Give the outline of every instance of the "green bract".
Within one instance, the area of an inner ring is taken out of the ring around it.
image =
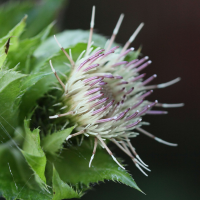
[[[0,134],[2,143],[0,145],[0,194],[7,199],[39,199],[44,200],[49,199],[58,200],[63,199],[80,198],[86,190],[90,188],[90,183],[98,183],[99,181],[110,180],[121,182],[140,191],[134,180],[127,171],[119,168],[105,151],[99,148],[92,167],[88,169],[88,164],[93,146],[88,138],[79,146],[79,142],[73,139],[73,144],[65,142],[66,137],[74,130],[70,124],[62,130],[63,122],[56,126],[48,119],[49,114],[56,113],[56,110],[48,110],[57,100],[54,94],[59,98],[62,94],[58,92],[52,87],[58,84],[52,73],[48,63],[50,58],[54,62],[60,74],[64,73],[67,76],[70,70],[68,66],[62,63],[67,62],[65,57],[60,51],[52,37],[48,35],[52,31],[53,23],[45,28],[43,25],[49,23],[50,16],[41,23],[43,24],[34,30],[37,35],[33,37],[33,27],[39,18],[43,17],[41,8],[40,13],[36,21],[31,15],[32,26],[28,25],[26,33],[25,31],[27,15],[6,35],[0,38]],[[80,54],[87,46],[88,31],[77,30],[73,31],[64,31],[56,36],[62,43],[64,48],[72,50],[74,59],[77,59]],[[103,46],[106,40],[103,36],[95,34],[93,39],[96,46]],[[20,12],[24,12],[25,9],[30,10],[29,5],[19,5]],[[20,39],[20,35],[24,32],[24,36],[30,36],[32,38]],[[37,120],[37,114],[43,115],[42,122]],[[53,1],[48,1],[51,5],[49,9],[55,9]],[[7,11],[8,13],[15,9],[11,6]],[[5,28],[11,28],[8,23]],[[138,57],[135,53],[132,57]]]

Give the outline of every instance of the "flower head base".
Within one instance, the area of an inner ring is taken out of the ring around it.
[[[125,61],[124,59],[128,53],[134,50],[134,48],[128,48],[144,25],[143,22],[136,30],[122,49],[117,46],[112,48],[111,47],[121,25],[124,15],[121,15],[111,38],[104,48],[106,49],[97,48],[93,51],[92,44],[92,36],[94,24],[94,19],[95,7],[93,7],[92,18],[87,50],[81,53],[81,54],[75,63],[71,57],[59,43],[55,37],[56,41],[71,63],[72,70],[65,85],[58,76],[50,60],[50,64],[53,72],[60,83],[64,90],[62,101],[66,106],[61,114],[52,115],[49,118],[68,117],[76,126],[77,133],[68,136],[67,140],[72,137],[79,135],[91,136],[94,137],[94,150],[89,165],[90,166],[95,154],[98,143],[107,150],[117,164],[124,169],[124,168],[116,159],[103,140],[108,139],[114,143],[132,159],[136,166],[146,175],[142,168],[150,171],[147,166],[140,158],[133,147],[130,142],[130,138],[138,135],[137,131],[146,135],[162,143],[172,146],[177,146],[177,144],[168,143],[140,128],[146,122],[142,122],[142,116],[146,114],[166,114],[165,111],[150,110],[155,106],[162,107],[179,107],[183,104],[160,104],[156,101],[152,102],[147,101],[146,98],[152,93],[154,88],[163,88],[178,82],[180,78],[174,80],[163,84],[146,86],[158,75],[155,74],[143,81],[145,74],[138,74],[145,68],[152,63],[147,56],[141,59],[136,59],[130,62]]]

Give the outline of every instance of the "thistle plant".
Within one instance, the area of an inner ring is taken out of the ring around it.
[[[69,135],[66,140],[78,135],[94,137],[94,147],[92,156],[89,163],[90,167],[95,154],[98,143],[102,146],[119,166],[123,169],[125,169],[117,160],[104,141],[108,140],[114,143],[132,159],[136,166],[143,174],[147,175],[141,167],[149,171],[146,164],[142,161],[131,144],[130,139],[138,135],[137,131],[144,134],[157,141],[170,146],[177,146],[177,144],[167,142],[151,134],[140,127],[147,123],[142,121],[142,116],[146,114],[165,114],[165,111],[151,110],[154,106],[163,107],[179,107],[183,104],[176,104],[170,105],[159,103],[157,100],[150,102],[145,99],[154,91],[151,89],[164,88],[178,82],[181,78],[177,78],[169,82],[156,85],[147,85],[157,76],[156,74],[144,80],[145,74],[138,74],[151,63],[146,56],[140,59],[134,59],[129,62],[124,60],[128,53],[134,51],[134,47],[128,48],[144,25],[142,22],[122,49],[118,46],[111,47],[118,32],[124,16],[122,13],[119,19],[110,40],[105,44],[105,49],[98,47],[94,49],[92,46],[92,37],[94,25],[95,11],[95,7],[93,7],[90,28],[90,32],[86,50],[83,51],[75,62],[73,60],[71,50],[69,55],[54,36],[57,43],[70,62],[71,71],[65,83],[60,79],[50,60],[50,66],[62,89],[63,93],[60,103],[56,105],[62,105],[60,113],[50,117],[50,119],[65,117],[67,122],[71,121],[75,126],[76,133]]]
[[[1,44],[0,65],[0,125],[1,129],[0,160],[0,193],[7,199],[52,199],[56,200],[63,199],[79,198],[91,187],[91,183],[96,183],[100,181],[109,180],[120,182],[141,191],[131,176],[125,169],[123,161],[114,155],[114,150],[110,151],[110,143],[113,143],[131,158],[136,167],[147,177],[145,170],[150,171],[147,165],[142,160],[131,143],[132,138],[141,133],[161,143],[172,146],[178,145],[167,142],[146,131],[143,126],[150,124],[141,120],[145,114],[151,115],[166,114],[166,111],[154,110],[155,107],[179,107],[184,104],[170,104],[160,103],[156,100],[150,103],[147,99],[154,89],[164,88],[178,82],[180,78],[164,83],[156,85],[148,85],[156,78],[156,74],[147,78],[140,72],[152,63],[147,56],[140,58],[140,50],[135,50],[130,46],[144,25],[142,22],[124,46],[116,45],[115,40],[124,16],[122,13],[108,42],[104,36],[93,33],[95,18],[95,6],[93,8],[89,32],[78,30],[62,32],[50,37],[48,36],[54,24],[53,22],[32,38],[21,39],[20,36],[23,32],[26,25],[26,16],[4,37],[0,39]]]

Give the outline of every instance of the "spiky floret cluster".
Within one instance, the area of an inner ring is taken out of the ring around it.
[[[130,142],[130,138],[138,135],[138,131],[162,143],[173,146],[177,145],[166,142],[158,138],[141,128],[144,123],[141,117],[146,114],[165,114],[165,111],[150,110],[155,106],[166,107],[179,107],[183,104],[160,104],[156,101],[152,103],[145,99],[152,93],[154,88],[163,88],[178,82],[179,78],[163,84],[146,86],[157,76],[154,75],[144,80],[145,74],[138,74],[151,63],[147,56],[141,59],[136,59],[130,62],[124,61],[124,59],[128,53],[134,50],[134,48],[129,48],[129,46],[143,26],[143,23],[139,26],[122,49],[117,46],[112,48],[111,47],[118,31],[124,15],[121,15],[111,38],[106,44],[105,49],[97,48],[94,51],[92,47],[92,36],[94,24],[94,16],[95,8],[93,7],[92,19],[88,44],[86,51],[82,52],[76,62],[67,53],[55,37],[56,41],[71,63],[71,72],[65,85],[58,76],[50,60],[51,68],[64,90],[62,100],[65,104],[64,113],[54,115],[49,118],[55,118],[67,116],[76,124],[77,133],[68,136],[67,140],[72,137],[79,135],[91,136],[94,137],[94,150],[89,165],[90,167],[96,151],[97,143],[104,147],[120,167],[124,168],[116,159],[103,140],[108,139],[114,143],[132,159],[136,166],[146,175],[142,168],[149,170],[144,162],[140,158],[133,147]]]

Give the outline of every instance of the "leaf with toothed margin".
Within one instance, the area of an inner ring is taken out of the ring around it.
[[[24,30],[26,23],[27,15],[25,15],[25,17],[10,31],[9,32],[6,36],[0,39],[0,43],[3,44],[5,44],[8,39],[12,37],[12,45],[10,47],[10,51],[12,51],[16,50],[19,44],[19,37],[22,33]]]
[[[30,74],[28,73],[33,73],[35,66],[38,61],[37,60],[33,55],[33,53],[42,42],[46,39],[52,28],[54,24],[55,23],[51,23],[51,24],[44,28],[44,30],[34,37],[30,38],[28,38],[19,41],[18,49],[21,49],[16,52],[17,51],[10,51],[7,58],[9,62],[7,63],[7,67],[10,68],[14,68],[12,67],[19,63],[17,70],[21,71],[23,73]]]
[[[22,97],[21,103],[19,111],[20,111],[19,116],[20,114],[20,119],[22,120],[26,117],[28,117],[30,112],[32,112],[32,109],[37,105],[36,101],[43,96],[47,92],[52,88],[50,87],[53,81],[54,76],[53,74],[49,72],[50,73],[42,73],[30,74],[25,80],[22,85],[22,88],[25,93]]]
[[[21,83],[22,79],[26,77],[26,75],[16,72],[12,70],[5,71],[1,70],[0,73],[0,118],[1,126],[3,126],[3,129],[7,131],[1,131],[1,137],[4,138],[4,142],[9,139],[8,136],[8,132],[11,137],[12,137],[14,133],[14,131],[13,127],[16,127],[18,124],[18,111],[20,103],[21,97],[20,95],[21,91],[20,86],[21,88]]]
[[[54,166],[53,167],[53,175],[52,182],[53,192],[53,196],[52,200],[69,199],[76,198],[80,198],[81,196],[81,194],[79,194],[75,191],[74,191],[72,187],[71,187],[66,183],[62,181],[59,175]]]
[[[18,199],[41,200],[50,200],[52,199],[52,195],[41,189],[38,185],[34,179],[33,173],[19,149],[18,149],[14,146],[12,141],[2,144],[0,144],[0,159],[1,163],[0,168],[0,196],[3,196],[5,199],[10,200]]]
[[[69,128],[68,128],[54,133],[43,138],[42,142],[42,146],[44,150],[45,151],[54,155],[55,155],[58,150],[62,149],[62,145],[63,143],[72,131],[75,128],[73,127]]]
[[[33,86],[40,80],[45,77],[51,74],[52,73],[38,73],[36,74],[31,74],[28,76],[27,77],[23,82],[21,88],[23,91],[29,89]]]
[[[88,140],[86,139],[81,146],[72,146],[67,149],[63,149],[62,153],[60,154],[60,158],[55,159],[55,158],[50,156],[49,159],[48,165],[54,165],[60,176],[62,176],[62,180],[66,182],[71,184],[79,189],[79,184],[84,185],[88,189],[90,183],[98,183],[99,181],[110,180],[120,182],[126,185],[136,189],[142,192],[135,182],[131,175],[127,171],[120,168],[113,160],[110,155],[109,156],[105,150],[106,149],[98,148],[90,169],[89,167],[89,162],[92,154],[93,148],[90,144]]]
[[[40,140],[39,129],[34,129],[32,132],[29,128],[29,124],[27,120],[24,120],[25,136],[25,138],[23,146],[23,150],[21,150],[21,151],[25,158],[27,162],[33,171],[35,175],[35,178],[38,183],[41,187],[41,188],[45,189],[46,185],[46,178],[44,172],[45,172],[46,162],[46,157],[40,145]]]

